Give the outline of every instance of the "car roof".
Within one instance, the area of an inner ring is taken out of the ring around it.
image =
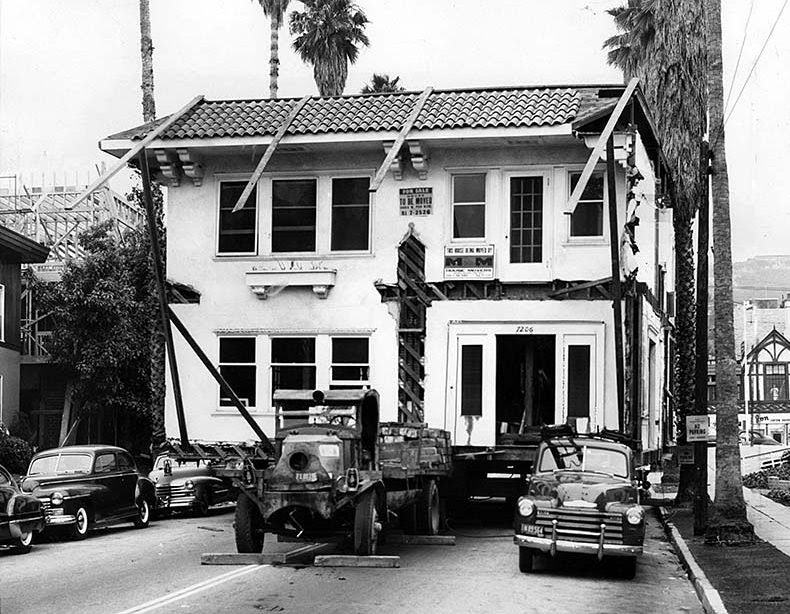
[[[127,451],[119,447],[106,445],[73,445],[71,446],[65,446],[57,448],[53,448],[39,452],[33,457],[35,458],[59,454],[62,453],[73,453],[94,454],[98,452],[123,452],[128,453]]]
[[[571,441],[578,445],[590,445],[595,447],[624,452],[631,449],[628,446],[622,443],[595,437],[589,437],[582,435],[571,437],[552,438],[542,443],[547,445],[552,444],[556,446],[565,446],[572,445]]]

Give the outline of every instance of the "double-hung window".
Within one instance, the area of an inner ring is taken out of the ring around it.
[[[337,178],[332,180],[331,245],[331,251],[363,251],[369,249],[369,232],[370,216],[369,193],[369,177],[361,178]]]
[[[241,195],[247,183],[246,181],[222,181],[219,185],[219,209],[217,253],[225,255],[242,254],[255,254],[257,247],[257,207],[256,188],[252,191],[243,208],[234,213],[233,209],[238,199]]]
[[[316,252],[316,179],[297,179],[295,180],[272,180],[272,252]]]
[[[316,340],[312,337],[272,337],[271,345],[272,392],[281,389],[290,389],[313,390],[316,386]]]
[[[570,237],[590,237],[603,238],[604,210],[604,174],[596,172],[591,175],[574,211],[570,216]],[[581,173],[570,173],[570,195],[573,191],[581,177]]]
[[[256,407],[256,354],[255,349],[256,341],[255,337],[221,337],[219,341],[219,371],[239,399],[246,407]],[[233,403],[229,397],[221,392],[220,397],[220,407],[232,407]]]
[[[332,337],[330,386],[331,389],[358,389],[368,387],[370,374],[368,337]]]
[[[461,174],[452,176],[453,228],[453,239],[485,239],[485,185],[486,175],[482,173],[477,174]]]

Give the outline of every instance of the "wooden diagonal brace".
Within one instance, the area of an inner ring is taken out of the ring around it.
[[[577,204],[593,173],[594,169],[605,149],[608,139],[612,134],[619,119],[633,95],[639,82],[637,78],[630,80],[623,93],[617,103],[595,146],[567,203],[564,213],[569,215],[574,212]]]
[[[284,135],[299,113],[310,98],[308,94],[298,101],[292,108],[285,120],[281,123],[249,180],[244,190],[234,206],[232,212],[236,212],[243,208],[252,191],[263,173],[267,165]]]
[[[433,91],[433,87],[428,87],[420,95],[400,131],[393,144],[379,168],[369,187],[369,192],[376,192],[380,186],[392,162],[399,152],[428,98]]]
[[[107,172],[95,181],[89,186],[72,202],[65,209],[72,209],[78,205],[84,200],[93,192],[102,186],[119,171],[126,166],[129,161],[137,155],[150,143],[169,128],[179,119],[204,99],[204,95],[199,95],[192,99],[189,103],[173,114],[163,123],[159,126],[155,128],[125,154],[111,170]]]

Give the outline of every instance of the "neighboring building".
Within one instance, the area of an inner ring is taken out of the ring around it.
[[[21,346],[20,342],[21,266],[27,263],[40,263],[45,261],[49,250],[42,245],[0,225],[0,423],[10,426],[14,424],[19,415]]]
[[[275,429],[271,401],[274,388],[375,387],[381,394],[382,419],[414,418],[451,431],[457,445],[491,446],[525,427],[570,421],[585,430],[623,426],[638,436],[654,458],[671,439],[672,412],[667,377],[671,360],[673,261],[672,212],[656,194],[659,176],[666,180],[662,158],[640,93],[615,131],[615,179],[619,230],[626,221],[639,251],[617,236],[630,295],[624,300],[626,413],[618,415],[606,164],[599,163],[573,213],[566,208],[570,194],[624,87],[617,85],[433,91],[378,191],[369,194],[370,183],[420,94],[411,92],[310,99],[291,125],[243,210],[231,212],[260,156],[296,101],[292,99],[201,101],[148,146],[150,164],[168,184],[168,277],[196,288],[200,304],[177,304],[172,307],[268,433]],[[176,347],[190,437],[201,439],[250,439],[252,433],[177,334]],[[145,125],[101,140],[100,148],[120,157],[151,129]],[[165,414],[169,434],[177,433],[171,389]]]
[[[29,273],[46,282],[59,280],[66,262],[84,257],[84,251],[78,241],[79,234],[98,222],[113,221],[118,232],[139,226],[143,219],[141,210],[108,187],[96,191],[77,207],[69,206],[87,186],[62,184],[49,186],[26,186],[14,175],[0,183],[0,223],[50,247],[47,260],[26,266]],[[48,315],[40,310],[37,298],[23,280],[21,299],[21,327],[22,361],[19,406],[34,433],[34,445],[41,449],[57,447],[74,422],[74,416],[70,414],[70,384],[64,371],[49,362],[49,344],[52,333],[52,325]],[[76,440],[85,443],[111,441],[102,435],[112,432],[112,424],[104,424],[99,416],[87,416],[79,425]]]

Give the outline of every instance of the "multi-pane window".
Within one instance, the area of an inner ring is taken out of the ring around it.
[[[369,221],[370,217],[369,194],[369,178],[338,178],[332,180],[332,210],[331,233],[331,251],[367,250],[369,246]]]
[[[335,337],[331,339],[332,347],[330,382],[330,389],[357,389],[369,386],[369,375],[370,375],[368,338],[362,337]]]
[[[539,263],[542,259],[543,217],[543,178],[539,176],[512,177],[510,181],[510,262],[515,263]]]
[[[583,191],[574,211],[570,217],[570,237],[603,237],[603,231],[604,173],[593,173]],[[570,194],[574,190],[582,174],[573,172],[570,176]]]
[[[271,344],[272,392],[281,389],[292,389],[313,390],[316,385],[316,363],[315,338],[309,337],[273,337]]]
[[[241,195],[247,183],[246,181],[224,181],[219,184],[220,194],[217,254],[250,254],[256,251],[257,226],[256,203],[256,188],[252,191],[243,208],[234,213],[233,208]]]
[[[476,238],[485,238],[485,174],[465,174],[453,176],[452,198],[453,202],[453,238],[457,239]]]
[[[764,365],[764,400],[774,401],[781,400],[788,400],[787,379],[787,365],[784,363],[769,363]]]
[[[301,179],[297,180],[272,180],[272,252],[314,252],[316,248],[316,179]]]
[[[255,345],[256,339],[252,337],[224,337],[219,339],[219,369],[221,374],[236,395],[245,406],[256,407],[256,358]],[[232,400],[221,392],[220,397],[220,407],[233,406]]]

